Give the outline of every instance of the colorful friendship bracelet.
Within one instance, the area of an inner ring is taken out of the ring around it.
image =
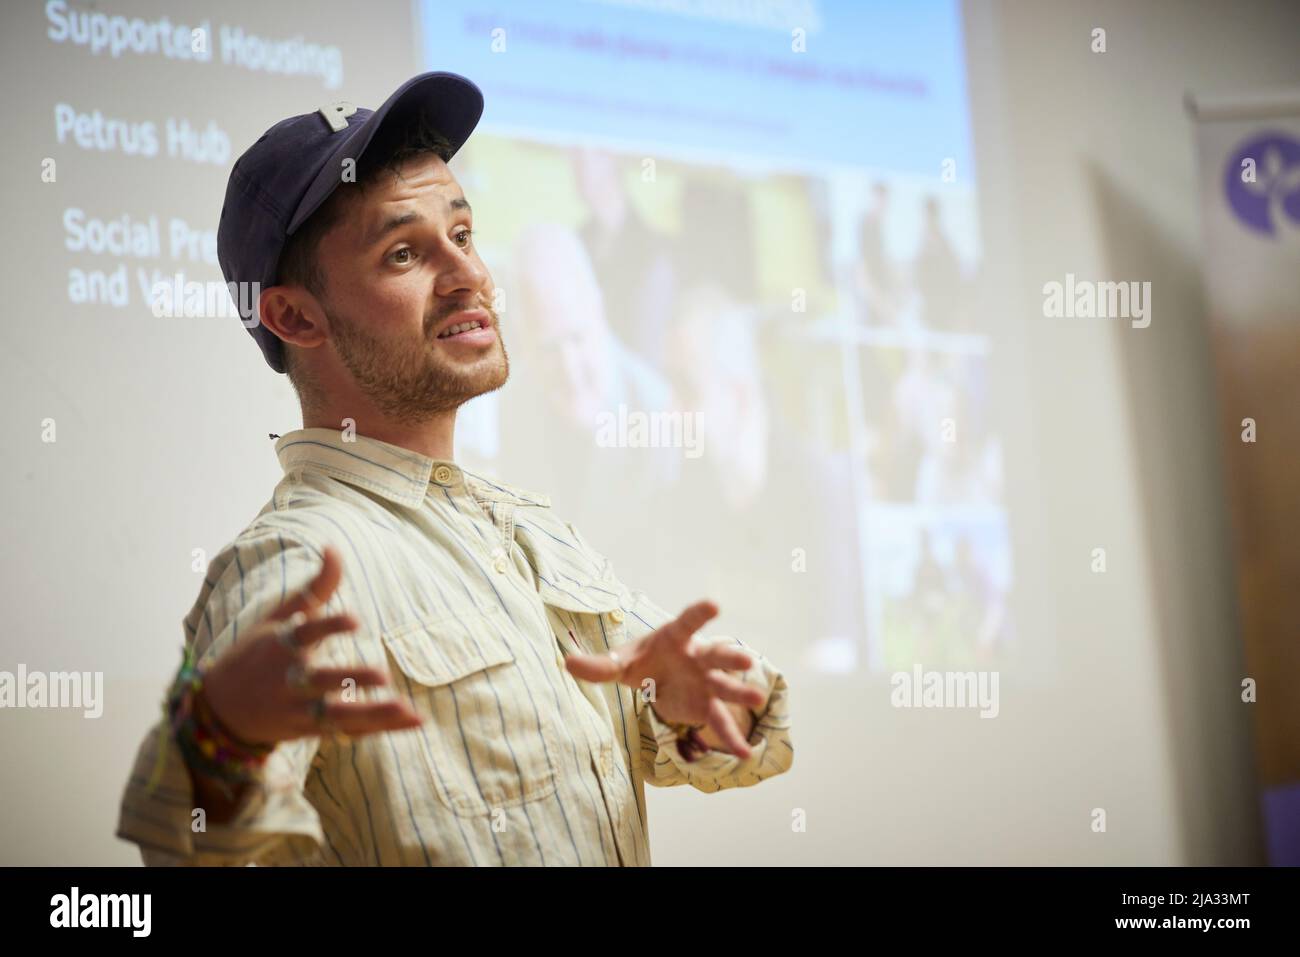
[[[183,661],[163,706],[173,737],[187,764],[193,771],[216,782],[228,797],[233,797],[232,784],[240,784],[256,778],[270,753],[274,750],[274,745],[255,745],[238,739],[221,724],[203,693],[204,670],[195,666],[192,649],[187,646]],[[159,747],[159,761],[151,781],[151,787],[157,785],[167,749]]]

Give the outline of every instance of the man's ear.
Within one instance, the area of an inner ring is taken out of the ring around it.
[[[259,316],[263,325],[285,342],[308,348],[319,345],[327,338],[329,330],[324,312],[315,296],[304,287],[293,285],[278,285],[262,289],[259,299]]]

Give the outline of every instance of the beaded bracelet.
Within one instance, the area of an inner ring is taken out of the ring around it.
[[[698,731],[706,726],[664,721],[660,716],[660,721],[669,726],[674,732],[679,753],[686,762],[693,763],[705,754],[714,749],[703,740]],[[750,709],[750,714],[756,726],[758,720],[758,716]]]
[[[234,797],[233,785],[255,779],[275,746],[249,743],[237,738],[221,724],[203,693],[204,670],[195,666],[192,649],[186,647],[183,661],[163,706],[173,737],[187,764],[194,772],[216,782],[229,799]],[[159,748],[160,762],[166,750]]]
[[[702,739],[698,732],[706,725],[695,725],[679,722],[670,722],[666,720],[655,711],[655,716],[662,723],[669,727],[674,733],[679,752],[684,760],[688,762],[693,762],[711,749]]]
[[[698,732],[698,728],[694,726],[682,726],[677,728],[678,735],[677,746],[682,757],[687,763],[692,763],[712,749],[702,740]]]

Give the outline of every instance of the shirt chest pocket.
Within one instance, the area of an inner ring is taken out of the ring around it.
[[[557,745],[545,706],[547,689],[529,681],[506,635],[512,624],[501,609],[419,620],[384,632],[381,638],[391,659],[395,691],[406,696],[426,724],[410,734],[419,745],[437,797],[448,809],[463,817],[492,816],[496,811],[549,796],[556,791]]]
[[[565,653],[605,653],[630,640],[629,623],[620,595],[611,584],[555,576],[555,580],[541,579],[538,583],[538,590],[557,640]]]

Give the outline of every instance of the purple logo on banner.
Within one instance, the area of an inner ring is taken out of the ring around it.
[[[1269,236],[1277,235],[1276,216],[1283,215],[1300,226],[1300,142],[1288,135],[1276,132],[1268,132],[1248,140],[1232,154],[1225,170],[1225,189],[1228,202],[1238,219],[1251,229]],[[1245,163],[1248,159],[1254,162],[1254,176],[1247,182]]]

